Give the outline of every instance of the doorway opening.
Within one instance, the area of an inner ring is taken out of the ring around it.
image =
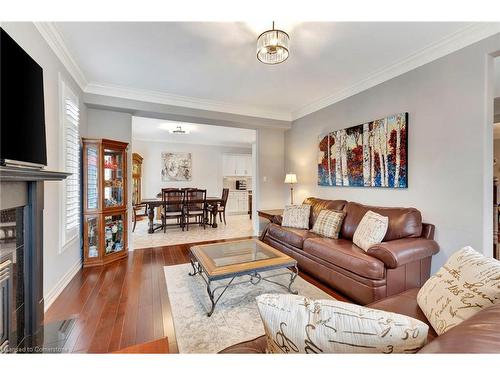
[[[133,226],[132,241],[134,249],[254,236],[253,217],[253,212],[255,185],[255,154],[256,130],[172,121],[141,117],[132,117],[132,178],[131,185],[134,221]],[[187,189],[199,189],[200,199],[205,199],[206,203],[196,205],[197,210],[187,209]],[[164,203],[170,199],[184,199],[184,206]],[[203,205],[210,207],[208,211],[202,212]]]

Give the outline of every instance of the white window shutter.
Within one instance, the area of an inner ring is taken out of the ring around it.
[[[80,146],[79,123],[79,108],[78,99],[67,86],[63,84],[63,94],[62,98],[63,102],[63,117],[64,168],[67,173],[71,173],[65,181],[64,190],[64,242],[67,243],[80,233]]]

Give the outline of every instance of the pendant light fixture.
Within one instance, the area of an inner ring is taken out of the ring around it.
[[[290,39],[288,34],[281,30],[274,29],[274,21],[273,21],[271,30],[267,30],[260,35],[257,40],[257,59],[265,64],[278,64],[284,62],[289,56],[289,43]]]

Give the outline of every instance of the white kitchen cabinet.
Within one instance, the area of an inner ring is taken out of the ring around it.
[[[223,172],[224,176],[252,176],[252,156],[248,154],[223,154]]]
[[[226,211],[232,213],[248,213],[248,191],[230,191],[228,197],[227,206]]]

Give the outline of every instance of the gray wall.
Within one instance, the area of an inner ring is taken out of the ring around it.
[[[61,133],[59,83],[59,75],[71,88],[80,99],[80,134],[85,135],[87,131],[87,117],[86,108],[83,102],[83,93],[32,23],[21,23],[5,22],[0,24],[12,38],[43,68],[44,80],[45,110],[47,149],[48,164],[47,169],[52,170],[62,170],[62,152],[60,140]],[[45,206],[44,215],[44,286],[45,307],[49,308],[50,304],[70,279],[75,270],[77,270],[81,260],[80,239],[71,242],[62,249],[61,216],[62,203],[60,198],[64,184],[60,182],[49,182],[45,184],[44,202]]]
[[[257,170],[255,174],[256,178],[256,210],[282,208],[284,203],[284,180],[285,176],[284,159],[285,151],[284,134],[283,130],[265,129],[257,129]],[[261,229],[267,224],[267,220],[261,220],[255,215],[254,227]]]
[[[299,183],[296,190],[299,200],[311,196],[333,199],[338,198],[375,205],[394,206],[414,206],[421,210],[424,220],[436,225],[436,238],[442,250],[433,260],[433,272],[445,261],[449,255],[468,244],[487,255],[492,255],[492,216],[491,212],[493,143],[492,136],[493,104],[493,59],[489,54],[500,50],[500,33],[492,37],[449,55],[293,122],[292,129],[286,132],[285,142],[286,169],[297,173]],[[318,136],[332,130],[356,125],[391,114],[405,111],[409,112],[409,188],[400,190],[392,189],[336,187],[317,187],[317,158]]]

